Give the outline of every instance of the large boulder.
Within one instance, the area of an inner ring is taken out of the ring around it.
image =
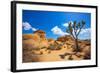
[[[69,35],[65,35],[67,36],[62,36],[57,38],[57,41],[65,42],[68,41],[73,41],[73,38]]]
[[[34,34],[23,34],[23,49],[40,49],[44,47],[48,47],[48,41],[45,37],[45,33],[44,32],[39,30],[40,31],[35,31]]]

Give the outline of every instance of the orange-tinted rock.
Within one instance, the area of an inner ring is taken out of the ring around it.
[[[41,38],[45,38],[45,32],[41,30],[38,30],[34,32],[34,34],[38,34],[40,37]]]
[[[68,41],[73,41],[73,38],[69,35],[65,36],[64,36],[57,38],[57,41],[65,42]]]
[[[73,50],[75,49],[75,43],[74,39],[69,35],[60,37],[59,36],[57,40],[52,39],[54,38],[48,39],[47,39],[45,35],[47,34],[45,32],[41,30],[38,30],[36,31],[32,34],[23,34],[23,62],[44,62],[55,61],[59,61],[74,60],[79,60],[90,59],[91,53],[91,44],[89,40],[78,40],[78,45],[81,50],[81,51],[76,53],[75,55]],[[67,53],[72,53],[68,55]]]

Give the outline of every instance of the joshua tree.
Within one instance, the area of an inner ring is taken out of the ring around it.
[[[66,31],[68,33],[72,36],[75,41],[75,51],[78,51],[76,52],[80,51],[79,47],[78,46],[78,36],[80,33],[85,24],[85,21],[81,20],[83,21],[77,23],[75,20],[73,23],[71,22],[68,23],[68,27]]]

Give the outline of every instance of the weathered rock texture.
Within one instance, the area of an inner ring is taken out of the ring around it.
[[[91,44],[89,40],[79,40],[78,42],[80,50],[80,52],[76,52],[74,51],[75,47],[75,43],[73,39],[70,35],[60,37],[59,36],[57,40],[55,40],[51,38],[52,39],[48,39],[46,38],[46,34],[45,32],[41,30],[38,30],[36,31],[32,34],[23,34],[22,39],[23,37],[22,43],[23,41],[23,61],[24,63],[29,62],[39,62],[54,61],[60,61],[75,60],[81,60],[90,59],[91,57]]]

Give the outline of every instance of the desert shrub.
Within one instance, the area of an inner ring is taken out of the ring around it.
[[[51,45],[46,49],[53,50],[57,47],[56,46],[52,45]]]

